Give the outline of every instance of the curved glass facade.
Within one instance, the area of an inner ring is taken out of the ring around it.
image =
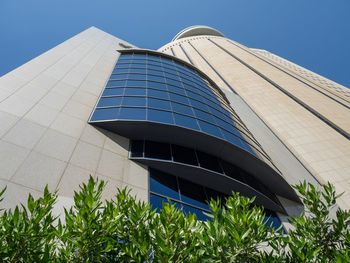
[[[210,213],[209,207],[207,203],[212,199],[220,198],[223,200],[229,196],[210,188],[199,185],[179,177],[168,174],[154,169],[150,169],[150,202],[153,209],[158,209],[162,208],[163,203],[168,202],[169,198],[174,205],[179,209],[181,209],[185,214],[194,212],[199,220],[210,220],[210,218],[203,213]],[[266,217],[266,225],[268,226],[272,225],[276,229],[281,226],[281,222],[274,212],[265,208],[264,210]]]
[[[243,170],[239,167],[214,156],[200,151],[177,145],[150,141],[138,140],[132,140],[130,150],[130,158],[135,160],[146,159],[151,159],[171,163],[176,163],[184,166],[188,165],[198,169],[204,169],[213,173],[215,173],[217,178],[220,176],[226,176],[245,185],[239,185],[239,188],[229,190],[239,192],[242,194],[250,197],[263,195],[279,206],[281,205],[275,195],[269,190],[258,180]],[[172,169],[170,164],[167,169],[167,173],[171,173]],[[247,185],[250,188],[248,192],[244,191]],[[250,196],[249,194],[253,188],[255,192]],[[177,174],[176,170],[173,174]]]
[[[201,73],[194,69],[173,59],[144,51],[140,51],[140,53],[122,54],[118,60],[109,80],[91,117],[90,122],[111,121],[109,120],[143,121],[172,125],[204,133],[226,141],[247,151],[256,156],[262,157],[266,162],[273,166],[268,157],[232,109],[222,92]]]

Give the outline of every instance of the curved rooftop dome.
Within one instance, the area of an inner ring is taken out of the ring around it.
[[[219,36],[224,37],[224,35],[220,32],[217,30],[207,26],[199,25],[195,25],[197,26],[192,26],[184,29],[177,34],[172,40],[173,41],[183,38],[188,37],[195,36],[206,35]]]

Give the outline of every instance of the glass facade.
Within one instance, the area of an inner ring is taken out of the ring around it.
[[[122,54],[118,60],[116,65],[90,119],[90,123],[104,121],[116,120],[145,121],[173,125],[207,134],[228,142],[243,149],[256,156],[260,156],[271,165],[270,160],[230,106],[224,95],[204,76],[196,70],[169,58],[148,53],[144,51],[141,53]]]
[[[217,176],[226,176],[246,185],[252,188],[256,191],[264,195],[274,202],[278,204],[279,202],[275,195],[266,188],[262,183],[240,168],[235,165],[220,159],[212,155],[196,150],[173,144],[172,144],[141,140],[131,140],[130,155],[130,159],[156,159],[160,161],[177,163],[183,165],[190,165],[199,169],[205,169],[217,174]],[[231,189],[240,192],[244,195],[243,189]]]
[[[162,207],[162,202],[169,198],[180,208],[185,212],[194,212],[202,221],[207,219],[203,212],[208,211],[207,200],[214,196],[225,197],[224,193],[220,193],[203,185],[219,188],[212,185],[219,179],[221,184],[227,184],[227,189],[221,189],[227,193],[232,190],[239,191],[249,196],[256,195],[262,199],[260,203],[275,211],[283,211],[275,195],[256,179],[257,173],[252,177],[249,162],[258,163],[268,175],[278,172],[270,159],[231,107],[223,92],[206,75],[187,63],[167,55],[145,50],[129,50],[122,52],[100,97],[90,118],[90,123],[113,131],[132,139],[130,158],[145,164],[151,168],[150,185],[150,201],[154,208]],[[189,170],[193,169],[213,179],[205,184],[185,176],[179,177],[167,174],[154,169],[157,165],[155,159],[159,163],[172,165],[184,169],[184,173],[190,176]],[[241,158],[250,160],[244,166],[248,172],[238,167]],[[235,165],[223,160],[227,156],[236,156]],[[262,165],[263,161],[276,170]],[[209,154],[214,148],[216,153]],[[198,182],[196,184],[184,179]]]
[[[210,220],[210,217],[209,217],[203,213],[210,213],[209,207],[207,203],[210,200],[220,198],[223,200],[229,196],[206,187],[194,183],[176,176],[171,175],[154,169],[150,169],[150,202],[154,210],[155,209],[160,209],[164,202],[168,202],[168,198],[178,209],[182,209],[185,214],[189,213],[195,213],[199,220]],[[277,216],[274,212],[265,209],[267,226],[271,225],[275,228],[281,227],[281,223]]]

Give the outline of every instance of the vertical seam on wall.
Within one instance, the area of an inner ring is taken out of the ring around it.
[[[189,40],[188,43],[198,54],[209,66],[220,78],[229,88],[233,93],[237,94],[234,90],[227,82],[215,69],[202,55],[190,42]]]
[[[174,52],[172,47],[170,47],[170,49],[172,53],[172,54],[175,58],[176,56]]]
[[[255,53],[257,52],[252,52],[248,51],[237,45],[237,48],[238,47],[253,55],[267,63],[268,63],[289,75],[288,71],[292,71],[295,75],[299,76],[297,77],[290,75],[300,81],[304,82],[298,78],[301,78],[324,90],[341,99],[345,101],[350,103],[347,99],[340,96],[336,91],[322,87],[320,84],[314,82],[314,81],[302,76],[302,73],[297,72],[292,69],[288,69],[288,67],[286,66],[281,65],[279,62],[275,61],[271,58],[271,60],[268,56],[262,55],[260,55],[258,51],[259,56]],[[283,58],[281,59],[285,60],[288,63],[292,64],[293,66],[295,65],[305,71],[305,70],[317,75],[327,80],[328,81],[333,81],[328,79],[313,72],[294,63]],[[269,62],[269,60],[273,61],[274,63],[278,64],[278,66],[274,64]],[[276,55],[267,51],[265,51],[275,56],[280,57]],[[259,57],[261,56],[265,57],[268,59],[263,58]],[[229,42],[235,45],[236,45],[234,42]],[[310,84],[304,83],[308,85]]]
[[[350,139],[350,135],[345,131],[335,124],[314,110],[309,106],[297,98],[289,92],[284,89],[276,83],[258,71],[248,64],[246,63],[218,44],[210,39],[207,39],[228,54],[242,64],[261,77],[272,85],[290,98],[303,107],[315,116],[325,123],[334,130],[349,140]]]
[[[179,46],[187,58],[191,65],[194,65],[192,61],[191,60],[188,55],[183,48],[181,44],[179,44]]]
[[[238,45],[228,40],[226,40],[230,43],[241,49],[250,54],[267,63],[277,69],[283,72],[293,78],[300,82],[301,82],[311,88],[325,96],[333,100],[339,104],[349,109],[350,109],[350,107],[346,105],[334,98],[328,95],[314,87],[310,85],[304,81],[294,76],[283,69],[274,65],[268,61],[247,50],[244,49]],[[312,82],[315,85],[323,89],[323,88],[316,84]],[[338,97],[337,95],[332,93],[334,95]]]

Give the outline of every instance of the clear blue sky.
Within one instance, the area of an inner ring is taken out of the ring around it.
[[[213,27],[224,33],[227,37],[251,47],[265,49],[318,73],[350,88],[350,0],[224,0],[220,1],[200,0],[153,1],[109,0],[0,0],[0,76],[17,67],[85,29],[91,26],[95,26],[107,32],[143,48],[156,49],[170,41],[174,35],[184,28],[193,25],[201,24]]]

